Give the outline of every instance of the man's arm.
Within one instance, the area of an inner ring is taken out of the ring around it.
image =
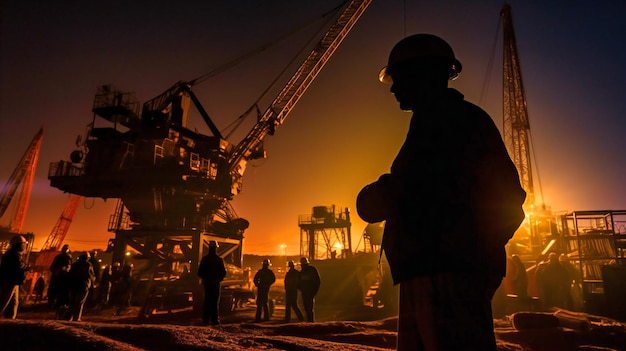
[[[387,219],[389,215],[390,203],[389,195],[391,176],[390,174],[383,174],[378,180],[364,187],[357,196],[356,207],[357,205],[357,212],[361,218],[369,223],[373,223],[380,222]]]

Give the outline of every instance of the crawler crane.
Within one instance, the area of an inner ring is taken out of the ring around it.
[[[97,127],[92,123],[84,149],[73,152],[70,160],[51,164],[49,175],[51,185],[67,192],[87,197],[116,198],[122,200],[110,221],[109,230],[116,233],[111,245],[113,261],[125,263],[130,252],[135,258],[135,271],[148,280],[146,293],[164,295],[166,289],[175,290],[160,282],[174,279],[185,266],[195,278],[199,261],[208,248],[209,241],[214,240],[219,243],[218,254],[234,267],[241,267],[243,236],[249,221],[237,216],[230,202],[241,190],[243,175],[248,161],[264,157],[263,143],[265,137],[275,132],[372,1],[354,0],[346,3],[338,17],[247,135],[236,146],[225,140],[192,90],[196,81],[178,82],[159,96],[144,103],[140,112],[139,103],[132,93],[118,91],[108,85],[98,88],[93,107],[94,119],[100,118],[112,123],[111,127]],[[192,103],[213,134],[204,135],[187,128],[187,119]],[[176,288],[181,301],[202,301],[189,298],[198,292],[193,287]]]

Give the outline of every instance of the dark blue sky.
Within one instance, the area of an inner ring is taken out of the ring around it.
[[[40,125],[44,127],[44,140],[25,230],[35,232],[42,244],[64,207],[65,195],[48,185],[48,163],[68,158],[77,136],[92,119],[91,106],[97,86],[110,83],[123,90],[134,91],[142,102],[154,97],[179,80],[191,80],[321,14],[340,1],[269,0],[265,1],[57,1],[8,0],[2,3],[0,82],[0,182],[5,182]],[[387,171],[406,133],[410,116],[399,111],[392,95],[375,79],[392,46],[407,33],[428,32],[441,36],[452,45],[465,70],[454,84],[472,102],[479,103],[496,34],[499,38],[486,101],[481,105],[502,126],[501,75],[501,33],[496,32],[502,1],[425,1],[375,0],[280,129],[265,142],[269,158],[247,169],[244,191],[233,200],[238,214],[252,222],[245,241],[248,253],[278,253],[280,244],[287,244],[287,253],[299,253],[298,214],[309,214],[313,206],[333,204],[354,209],[354,198],[362,186]],[[626,68],[623,18],[626,8],[624,1],[511,1],[536,157],[536,191],[543,190],[543,200],[555,211],[626,208],[626,160],[621,151],[626,149]],[[294,48],[305,41],[303,34],[205,82],[193,89],[219,128],[225,128],[251,105],[287,62]],[[111,233],[105,232],[109,214],[114,210],[115,200],[89,199],[79,211],[66,240],[76,248],[104,247]],[[353,210],[353,245],[357,244],[364,225]],[[191,122],[191,127],[209,133],[200,118]]]

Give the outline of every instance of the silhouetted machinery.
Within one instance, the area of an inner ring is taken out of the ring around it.
[[[298,221],[301,232],[300,241],[300,256],[308,258],[318,270],[323,280],[316,298],[316,305],[332,305],[337,314],[344,311],[357,310],[367,306],[379,309],[384,313],[393,314],[397,312],[397,288],[393,286],[388,264],[380,250],[381,245],[384,222],[367,225],[362,235],[364,251],[355,252],[354,247],[359,247],[360,242],[353,247],[352,241],[350,212],[348,208],[340,208],[333,206],[314,206],[310,215],[300,215]]]
[[[108,85],[99,87],[92,108],[94,115],[82,147],[71,154],[70,161],[62,161],[51,164],[49,175],[51,185],[66,192],[87,197],[116,198],[121,200],[115,214],[111,217],[109,230],[116,232],[111,246],[113,261],[128,262],[128,255],[144,260],[140,267],[135,267],[153,282],[159,279],[170,280],[186,267],[190,275],[195,277],[199,260],[207,249],[210,240],[219,242],[218,254],[230,264],[241,268],[243,237],[249,221],[237,216],[229,201],[241,191],[243,175],[248,161],[264,157],[263,139],[281,124],[368,6],[372,0],[347,1],[334,23],[321,39],[247,135],[236,146],[227,141],[213,122],[192,90],[195,81],[177,83],[160,95],[144,103],[142,108],[132,93],[119,91]],[[186,127],[192,104],[208,126],[213,135],[204,135]],[[108,121],[107,127],[96,127],[96,122]]]

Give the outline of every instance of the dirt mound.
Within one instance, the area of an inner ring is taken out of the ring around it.
[[[190,309],[152,315],[147,318],[138,316],[139,308],[131,308],[118,314],[113,309],[87,310],[82,322],[53,321],[54,313],[43,306],[34,306],[21,310],[17,320],[0,320],[0,350],[72,350],[169,351],[222,350],[227,351],[250,350],[288,350],[307,351],[319,350],[348,351],[395,350],[397,318],[392,317],[370,320],[361,311],[352,315],[352,320],[323,320],[337,314],[330,311],[321,310],[319,323],[282,323],[280,319],[285,311],[277,310],[270,322],[254,323],[254,306],[248,306],[222,317],[222,324],[218,326],[200,326],[200,318]],[[511,351],[626,350],[626,325],[607,318],[566,311],[556,311],[555,315],[561,325],[550,323],[546,326],[522,322],[546,317],[527,312],[494,320],[499,351]]]

